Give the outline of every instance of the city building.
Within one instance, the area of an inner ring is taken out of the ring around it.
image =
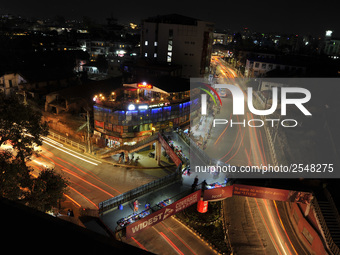
[[[89,53],[91,60],[92,61],[96,60],[100,55],[107,57],[118,56],[124,56],[128,50],[132,48],[132,45],[129,43],[121,41],[96,40],[82,39],[78,41],[80,46],[79,49],[80,49]]]
[[[142,25],[141,36],[141,57],[149,58],[157,60],[159,62],[164,62],[170,64],[182,65],[182,77],[186,78],[195,77],[201,77],[209,73],[210,60],[211,56],[213,39],[213,33],[214,23],[204,21],[176,14],[167,15],[152,17],[144,20]]]
[[[231,42],[232,42],[233,37],[232,34],[230,34],[225,32],[221,32],[215,31],[213,34],[213,44],[221,44],[225,45]]]
[[[22,78],[22,75],[18,73],[5,73],[1,76],[0,77],[0,93],[4,93],[7,96],[13,94],[18,91],[19,87],[19,84],[23,84],[27,83],[27,82],[23,76]]]
[[[331,30],[327,30],[325,34],[325,38],[324,53],[330,57],[334,59],[338,59],[340,56],[340,38],[337,38],[333,37],[333,31]]]
[[[266,76],[266,74],[270,71],[275,71],[273,70],[289,72],[294,72],[298,74],[302,74],[306,72],[306,66],[299,63],[296,63],[288,61],[283,59],[271,58],[261,58],[253,57],[255,58],[250,58],[246,60],[245,73],[245,77],[261,77]]]
[[[189,124],[190,104],[190,92],[187,86],[179,86],[178,91],[166,91],[152,84],[144,82],[139,83],[125,84],[108,95],[100,94],[94,95],[93,99],[95,103],[93,110],[94,112],[94,136],[103,139],[108,147],[118,147],[122,145],[133,145],[138,142],[145,139],[154,133],[174,127],[177,127]]]

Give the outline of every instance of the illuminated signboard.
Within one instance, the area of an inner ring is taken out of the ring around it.
[[[138,108],[140,110],[144,110],[148,109],[148,105],[139,105]]]
[[[147,89],[151,89],[154,87],[152,85],[145,82],[141,83],[138,83],[137,86],[138,88]]]
[[[161,107],[164,106],[164,103],[161,103],[157,104],[149,105],[149,108]]]
[[[131,104],[128,106],[128,110],[131,110],[129,111],[134,110],[135,110],[135,105]]]

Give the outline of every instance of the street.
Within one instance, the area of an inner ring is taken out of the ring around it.
[[[116,167],[108,163],[106,163],[92,157],[68,148],[60,143],[48,138],[44,138],[44,143],[39,149],[41,152],[38,158],[33,158],[28,164],[35,169],[33,174],[37,176],[41,170],[45,167],[55,168],[55,172],[59,173],[69,181],[68,190],[65,196],[73,202],[78,207],[93,209],[98,209],[98,203],[112,197],[152,181],[168,174],[167,169],[137,169],[120,167]]]
[[[33,158],[29,164],[34,170],[32,174],[37,176],[41,170],[45,167],[55,168],[56,172],[60,173],[69,181],[68,190],[65,196],[67,200],[71,201],[75,207],[91,209],[96,212],[98,208],[98,203],[112,197],[159,178],[168,174],[169,169],[138,169],[119,167],[114,166],[66,147],[60,143],[48,138],[44,138],[43,146],[38,148],[41,152],[39,157]],[[196,236],[185,226],[174,218],[170,218],[159,224],[128,240],[122,240],[128,243],[148,250],[157,254],[214,254],[214,251],[204,242]],[[183,146],[185,153],[189,154],[187,145],[173,134],[176,144]],[[188,182],[192,182],[195,176],[191,176]]]
[[[68,190],[65,197],[78,207],[87,208],[97,210],[100,202],[166,175],[169,171],[165,169],[138,169],[117,167],[66,147],[62,144],[45,137],[43,146],[39,148],[41,152],[39,158],[33,158],[29,165],[34,168],[33,175],[37,175],[44,167],[51,167],[68,179],[69,183]],[[287,231],[282,222],[288,222],[286,217],[273,201],[243,197],[233,197],[224,201],[225,222],[228,227],[228,233],[232,247],[237,254],[304,254],[304,248],[299,246],[299,241],[293,240],[292,231]],[[257,165],[271,163],[271,158],[263,129],[239,125],[220,125],[212,130],[205,152],[210,156],[232,165]],[[171,216],[163,222],[128,240],[122,240],[128,243],[158,254],[210,254],[214,253],[208,245],[196,236],[185,226]],[[235,118],[235,121],[240,121],[239,117],[233,117],[231,113],[232,105],[232,97],[222,98],[223,107],[215,118]],[[236,77],[236,73],[230,68],[220,64],[220,70],[224,72],[223,77],[219,78],[221,83]],[[173,134],[174,141],[183,147],[185,154],[189,155],[189,147],[180,139]],[[200,182],[206,179],[208,183],[213,181],[215,177],[206,173],[198,173]],[[248,112],[245,117],[246,122],[254,116]],[[190,160],[198,159],[195,155],[190,154]],[[189,182],[194,178],[195,174],[192,169],[193,173]]]
[[[207,131],[210,135],[210,137],[207,141],[205,152],[211,157],[232,165],[252,165],[254,164],[258,166],[262,163],[264,165],[270,162],[270,152],[266,140],[266,135],[263,127],[261,128],[250,127],[247,124],[250,119],[260,119],[260,117],[254,115],[247,110],[245,116],[241,115],[232,116],[233,103],[232,94],[227,94],[227,97],[221,97],[222,105],[220,112],[216,114],[215,119],[225,119],[229,122],[225,124],[219,124]],[[227,66],[218,57],[213,57],[212,63],[216,65],[216,69],[219,74],[217,81],[218,84],[234,84],[243,89],[241,84],[242,80],[238,78],[236,72],[231,68]],[[230,119],[235,123],[242,123],[232,125]],[[248,178],[245,176],[241,176],[241,178]],[[242,124],[245,120],[245,125]]]
[[[236,254],[308,254],[300,243],[290,226],[288,216],[284,212],[282,204],[278,207],[275,201],[244,197],[233,197],[224,200],[225,221],[229,231],[228,235],[232,246]],[[265,165],[272,163],[264,129],[240,125],[236,125],[232,127],[229,125],[218,125],[211,130],[211,136],[207,143],[207,147],[205,151],[210,156],[232,165]],[[220,113],[215,116],[215,118],[233,119],[238,122],[244,121],[237,116],[236,118],[232,116],[232,98],[230,96],[222,99],[223,106]],[[219,60],[215,59],[222,76],[219,80],[219,83],[233,82],[232,78],[236,78],[235,72]],[[246,116],[242,117],[246,119],[246,124],[249,119],[255,119],[251,113],[247,112]]]
[[[162,254],[166,255],[177,254],[203,254],[201,255],[216,254],[210,247],[183,224],[173,217],[169,217],[169,218],[160,223],[155,226],[145,230],[141,233],[130,239],[125,241],[130,244],[152,252],[156,254]]]

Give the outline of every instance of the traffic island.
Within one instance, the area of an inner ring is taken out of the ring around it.
[[[199,213],[197,210],[197,204],[191,206],[176,215],[175,217],[188,227],[213,249],[220,254],[231,254],[231,250],[229,249],[227,239],[226,241],[223,225],[222,204],[221,200],[217,202],[210,202],[206,213]]]

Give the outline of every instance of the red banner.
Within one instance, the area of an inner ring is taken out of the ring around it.
[[[233,185],[220,188],[210,189],[204,191],[204,201],[211,201],[224,199],[230,197],[234,195],[243,196],[273,200],[289,202],[294,202],[298,203],[309,204],[313,197],[312,193],[306,192],[297,191],[281,189],[270,188],[237,184],[233,184]]]
[[[153,226],[169,217],[186,208],[196,203],[200,200],[201,194],[201,190],[199,190],[161,209],[136,222],[131,224],[126,227],[126,237],[129,238],[152,226]]]
[[[262,198],[272,200],[283,201],[287,201],[289,190],[278,189],[261,187],[255,186],[251,186],[238,184],[234,184],[233,195],[244,196],[258,198]]]
[[[165,150],[166,152],[172,160],[176,165],[177,166],[183,162],[181,160],[171,148],[168,143],[164,140],[163,136],[160,133],[158,134],[159,140],[162,146]]]
[[[211,201],[225,199],[225,198],[232,197],[233,193],[233,185],[229,186],[223,187],[220,188],[210,189],[204,191],[204,199],[202,200],[206,201],[208,200]]]

